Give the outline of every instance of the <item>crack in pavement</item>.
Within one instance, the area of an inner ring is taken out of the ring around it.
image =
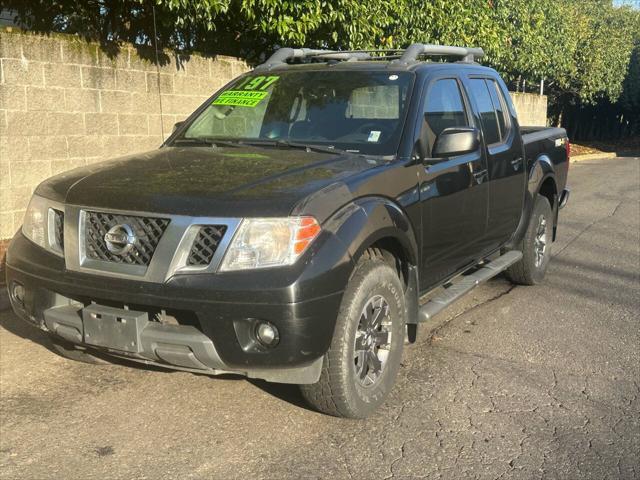
[[[400,457],[397,458],[392,461],[390,465],[390,475],[384,478],[386,479],[383,480],[389,480],[393,478],[395,478],[395,474],[394,469],[396,464],[405,458],[405,453],[406,443],[408,442],[403,442],[403,443],[400,448]]]
[[[585,233],[595,225],[600,222],[609,218],[613,217],[619,208],[625,201],[626,200],[620,200],[619,202],[610,213],[604,216],[594,220],[585,227],[577,234],[570,240],[558,251],[552,254],[552,258],[559,255],[577,240]]]

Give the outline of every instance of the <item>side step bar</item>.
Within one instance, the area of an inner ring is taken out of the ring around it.
[[[518,251],[510,251],[481,267],[474,273],[464,276],[458,281],[445,289],[443,293],[431,299],[419,308],[418,317],[418,322],[423,323],[428,321],[445,308],[450,305],[480,284],[494,277],[522,258],[522,252]]]

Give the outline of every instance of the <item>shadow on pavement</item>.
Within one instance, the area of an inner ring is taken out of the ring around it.
[[[197,372],[187,372],[196,375],[208,376],[212,381],[218,379],[246,381],[268,394],[295,406],[309,410],[301,394],[297,385],[271,383],[257,379],[249,379],[241,375],[231,374],[224,374],[215,376]],[[61,356],[55,349],[50,335],[19,318],[9,310],[0,312],[0,327],[14,335],[42,346],[57,356]],[[167,373],[177,372],[173,369],[141,363],[134,361],[102,354],[101,352],[92,350],[91,354],[111,364],[129,368]]]

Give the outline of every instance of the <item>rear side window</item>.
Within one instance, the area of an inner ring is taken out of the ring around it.
[[[486,144],[490,144],[499,143],[501,139],[499,123],[489,89],[484,79],[470,79],[471,94],[475,99],[482,121],[484,136]]]
[[[435,82],[429,91],[426,101],[425,110],[425,118],[434,140],[445,128],[468,126],[468,123],[461,94],[458,83],[455,79],[442,79]]]
[[[506,103],[502,94],[502,92],[494,80],[486,80],[491,96],[492,102],[496,111],[500,132],[500,139],[504,142],[508,136],[509,132],[508,130],[509,126],[508,120],[505,113],[505,107]]]

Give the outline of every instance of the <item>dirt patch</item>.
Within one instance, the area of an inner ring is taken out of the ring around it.
[[[624,152],[636,152],[640,151],[640,137],[634,137],[626,139],[604,142],[600,141],[588,142],[578,141],[571,144],[571,155],[574,156],[584,155],[599,154],[615,152],[619,153]]]

